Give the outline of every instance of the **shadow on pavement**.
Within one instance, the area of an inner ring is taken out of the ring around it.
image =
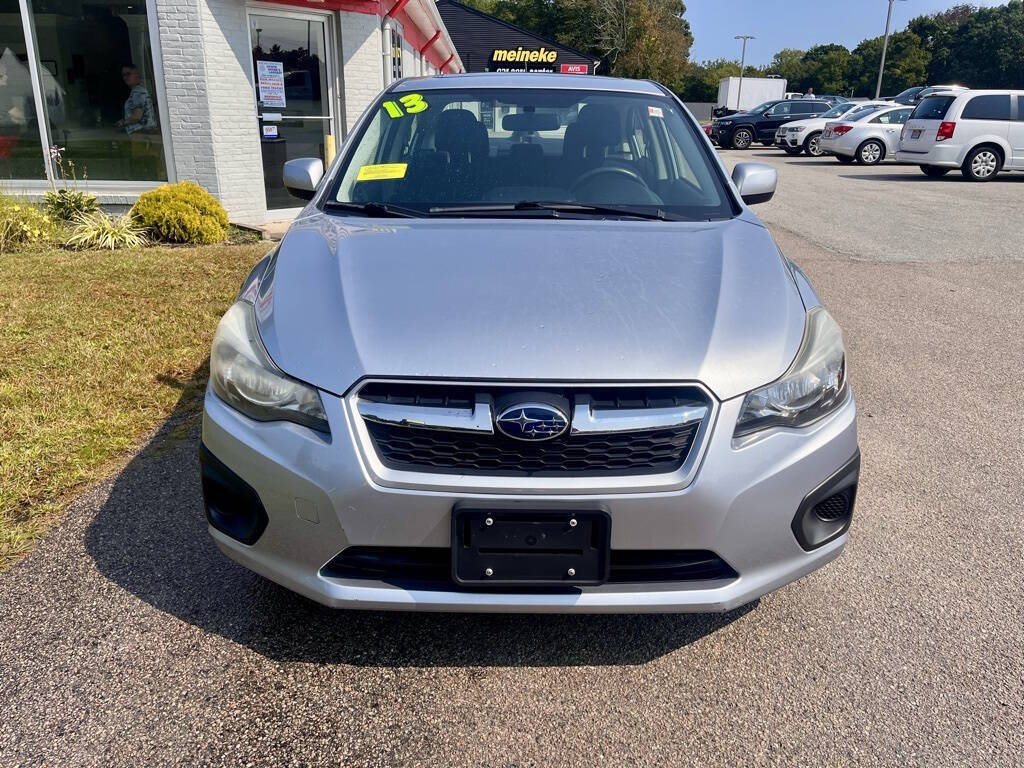
[[[185,394],[172,415],[141,453],[116,477],[109,496],[86,531],[86,547],[101,574],[160,611],[275,660],[379,666],[507,666],[638,665],[676,650],[724,627],[756,607],[756,602],[727,614],[638,615],[492,615],[363,612],[330,610],[261,578],[224,557],[209,539],[202,509],[197,460],[199,421],[192,398]],[[203,391],[207,369],[205,364],[181,385],[184,392]]]
[[[848,174],[840,174],[840,178],[858,180],[881,181],[896,181],[908,183],[920,183],[933,184],[952,183],[969,185],[973,183],[964,179],[960,171],[955,169],[945,176],[936,178],[926,176],[922,173],[912,174],[870,173]],[[985,183],[990,184],[997,184],[1005,182],[1013,182],[1024,183],[1024,174],[1016,174],[1008,172],[1003,172],[995,178]]]

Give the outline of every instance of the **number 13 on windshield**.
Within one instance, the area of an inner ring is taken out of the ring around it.
[[[412,93],[399,97],[398,102],[392,101],[385,101],[382,106],[387,112],[390,117],[394,119],[400,118],[408,114],[414,114],[427,110],[428,104],[419,93]]]

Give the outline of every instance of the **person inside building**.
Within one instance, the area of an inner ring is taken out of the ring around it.
[[[139,69],[132,64],[127,64],[122,67],[122,78],[124,83],[130,90],[123,106],[123,118],[116,124],[124,130],[128,137],[129,148],[128,159],[135,178],[148,178],[157,172],[162,157],[160,149],[161,139],[153,101],[147,89],[142,83]]]
[[[156,130],[157,126],[153,102],[147,90],[141,81],[141,75],[137,67],[131,64],[127,64],[122,67],[122,79],[130,91],[123,108],[124,117],[117,123],[130,136],[139,132],[152,132]]]

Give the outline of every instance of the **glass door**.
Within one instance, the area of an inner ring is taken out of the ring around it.
[[[319,157],[326,161],[327,143],[333,140],[333,116],[330,89],[327,17],[313,14],[261,11],[248,13],[267,206],[269,210],[301,207],[305,202],[289,194],[283,185],[283,165],[286,160],[302,157]]]

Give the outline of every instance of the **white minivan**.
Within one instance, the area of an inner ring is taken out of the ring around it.
[[[937,93],[923,99],[904,126],[896,157],[897,161],[918,164],[926,175],[939,177],[958,167],[966,179],[973,181],[989,181],[1002,170],[1024,170],[1024,91],[996,90],[971,90],[958,93]]]

